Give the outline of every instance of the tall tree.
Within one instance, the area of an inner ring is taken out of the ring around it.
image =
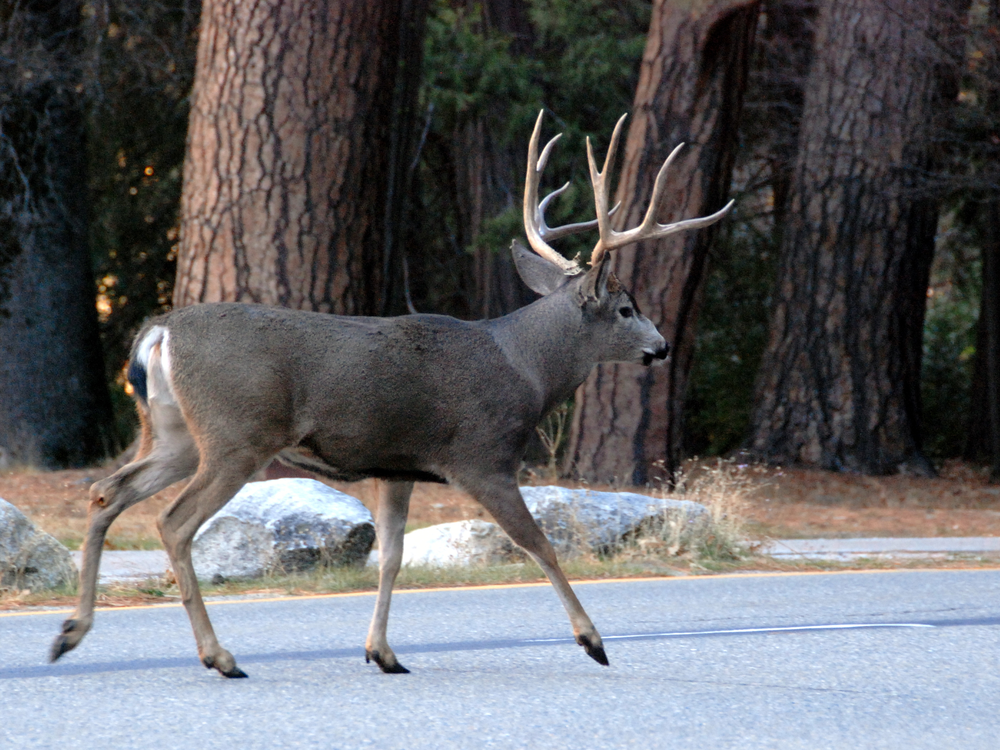
[[[967,452],[978,458],[987,456],[991,469],[989,481],[1000,484],[1000,199],[996,198],[987,205],[987,234],[982,251],[982,294],[978,327],[976,365],[971,402],[974,410],[969,437],[978,436],[981,442],[978,446],[971,446]]]
[[[392,128],[410,126],[411,120],[396,117],[417,88],[400,80],[400,48],[419,56],[420,47],[405,35],[421,31],[427,0],[302,0],[243,3],[233,0],[208,0],[203,6],[181,207],[182,236],[173,304],[220,300],[254,301],[305,309],[350,314],[378,314],[384,311],[389,282],[386,252],[396,241],[387,235],[387,203],[401,195],[399,166],[408,162],[401,155],[408,141]],[[402,75],[419,76],[419,58],[408,60]]]
[[[607,133],[633,99],[649,16],[648,0],[623,0],[615,4],[600,0],[488,0],[484,2],[436,0],[429,22],[426,75],[422,95],[427,129],[419,167],[421,212],[413,223],[409,246],[413,262],[413,290],[420,308],[475,318],[499,316],[534,299],[516,274],[509,252],[510,238],[521,232],[521,197],[525,143],[540,106],[554,113],[567,140],[581,142],[583,133]],[[547,170],[554,181],[571,180],[575,184],[553,207],[552,221],[574,221],[592,205],[588,191],[578,189],[586,165],[579,150],[555,154]],[[587,249],[581,238],[572,238],[563,249],[573,253]]]
[[[721,208],[728,190],[736,148],[736,136],[760,3],[746,0],[719,0],[694,4],[672,0],[658,0],[654,5],[619,185],[619,226],[636,226],[645,210],[657,170],[671,149],[681,141],[687,144],[670,176],[660,220],[705,215]],[[692,343],[708,249],[714,233],[711,229],[639,244],[616,252],[614,270],[624,284],[632,289],[640,307],[673,346],[673,354],[666,367],[646,369],[628,364],[599,366],[578,391],[565,471],[590,481],[644,484],[661,477],[671,478],[680,459],[681,405],[691,363]]]
[[[458,243],[472,251],[471,296],[471,313],[473,317],[491,318],[505,314],[531,301],[533,297],[517,276],[510,255],[505,246],[500,251],[490,242],[480,241],[484,222],[516,206],[521,148],[505,138],[505,133],[494,126],[510,115],[510,101],[484,98],[479,107],[458,108],[452,116],[449,161],[453,172],[454,196],[457,213]],[[524,0],[487,0],[482,3],[464,2],[460,16],[470,17],[472,29],[487,42],[485,49],[494,46],[502,50],[511,62],[529,52],[533,32]]]
[[[86,233],[84,135],[81,99],[82,3],[69,0],[5,5],[0,10],[0,255],[3,277],[0,313],[0,464],[29,463],[50,467],[81,465],[104,457],[114,446],[110,402],[105,383]]]
[[[964,452],[966,457],[973,460],[987,459],[991,468],[991,482],[1000,483],[1000,187],[1000,167],[997,162],[1000,151],[1000,0],[989,0],[987,16],[973,41],[976,48],[974,85],[981,101],[972,124],[973,151],[977,157],[976,185],[961,185],[967,195],[971,191],[982,208],[977,212],[982,226],[982,290],[977,334],[975,367],[971,390],[968,439]],[[965,152],[969,145],[964,141],[960,144]]]
[[[826,0],[817,19],[814,61],[810,72],[780,262],[769,342],[760,369],[750,445],[755,453],[771,461],[802,463],[826,468],[880,474],[904,470],[925,474],[934,471],[921,450],[919,382],[924,308],[937,219],[936,202],[927,195],[922,181],[932,163],[929,125],[941,105],[948,63],[940,54],[953,15],[945,0]]]

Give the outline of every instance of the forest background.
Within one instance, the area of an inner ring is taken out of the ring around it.
[[[634,113],[621,153],[623,222],[645,207],[656,166],[680,139],[690,144],[673,177],[663,220],[711,213],[731,195],[738,208],[714,231],[619,252],[615,269],[676,349],[669,369],[653,375],[624,366],[601,367],[565,409],[571,424],[559,449],[564,473],[595,481],[644,484],[671,473],[685,456],[743,452],[764,460],[867,473],[933,473],[935,464],[956,455],[1000,469],[1000,46],[998,2],[777,0],[766,2],[534,0],[241,3],[236,2],[0,2],[0,465],[83,466],[129,444],[136,426],[123,371],[132,337],[147,316],[196,301],[239,299],[344,313],[405,314],[408,308],[471,319],[501,315],[533,300],[508,258],[511,238],[520,236],[524,154],[533,119],[543,107],[564,136],[545,180],[572,185],[550,208],[552,225],[593,215],[582,140],[588,135],[601,149],[622,112]],[[310,238],[287,240],[288,215],[265,204],[231,208],[272,177],[310,208]],[[311,258],[312,275],[296,275],[284,245]],[[302,79],[302,100],[282,103],[281,82]],[[282,107],[300,114],[301,128],[281,129]],[[304,149],[312,172],[282,171]],[[560,249],[587,256],[587,238],[573,238]],[[248,116],[248,91],[260,92],[259,117]],[[245,160],[252,144],[281,156]]]

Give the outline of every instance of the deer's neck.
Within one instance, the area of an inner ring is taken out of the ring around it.
[[[569,295],[556,292],[506,316],[486,322],[494,337],[508,359],[537,389],[545,411],[566,400],[587,376],[595,363],[588,350],[582,313],[578,305]]]

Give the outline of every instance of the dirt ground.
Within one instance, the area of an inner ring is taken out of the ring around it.
[[[803,469],[753,468],[750,479],[758,485],[747,497],[746,514],[750,532],[763,537],[780,538],[901,536],[906,537],[947,536],[1000,536],[1000,486],[988,485],[985,472],[954,460],[945,463],[938,478],[931,479],[903,476],[869,477]],[[49,472],[23,470],[0,473],[0,497],[22,509],[34,522],[72,548],[78,547],[86,528],[86,510],[89,484],[113,472],[114,465],[97,468]],[[417,484],[411,504],[410,528],[451,521],[490,517],[469,496],[445,485]],[[178,484],[125,512],[112,527],[107,546],[112,549],[138,549],[159,547],[154,518],[177,494],[184,484]],[[330,484],[352,495],[374,510],[374,485],[371,481],[354,484]],[[528,478],[527,483],[545,483]]]

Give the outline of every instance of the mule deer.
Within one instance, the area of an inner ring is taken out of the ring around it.
[[[51,647],[52,660],[77,646],[91,627],[100,554],[108,527],[122,511],[173,483],[194,475],[157,523],[190,619],[202,663],[228,677],[246,676],[214,634],[192,565],[191,550],[194,533],[272,458],[337,480],[381,479],[376,522],[380,551],[379,588],[365,656],[389,674],[406,672],[387,642],[386,631],[392,587],[401,563],[404,528],[413,481],[451,483],[470,493],[547,574],[568,613],[577,642],[599,664],[608,665],[602,640],[559,567],[553,548],[526,508],[515,479],[520,460],[534,427],[550,409],[568,399],[597,362],[616,361],[650,364],[668,357],[667,343],[610,271],[608,252],[627,243],[708,225],[720,219],[733,204],[708,217],[662,225],[655,218],[672,152],[659,173],[645,220],[635,229],[619,233],[609,227],[608,180],[624,118],[616,126],[602,171],[598,171],[588,139],[587,152],[597,211],[597,220],[553,229],[545,225],[544,208],[565,186],[538,202],[538,179],[558,135],[538,154],[541,112],[529,144],[523,221],[534,255],[515,242],[512,249],[520,276],[541,298],[532,304],[495,320],[468,322],[434,314],[390,318],[347,317],[245,304],[205,304],[179,309],[148,322],[133,343],[128,374],[142,424],[140,448],[135,460],[91,487],[78,608]],[[552,239],[596,226],[600,234],[588,271],[547,244]]]

